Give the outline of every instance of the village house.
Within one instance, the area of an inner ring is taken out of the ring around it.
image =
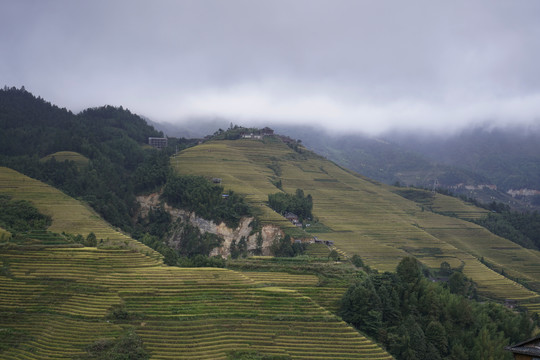
[[[266,136],[273,136],[274,134],[274,130],[268,127],[266,127],[261,130],[249,133],[241,133],[241,137],[244,139],[261,139]]]
[[[148,140],[148,144],[153,147],[159,149],[167,148],[168,140],[165,136],[165,138],[155,137],[149,137]]]
[[[299,219],[297,215],[291,212],[288,212],[283,216],[292,223],[295,224],[297,224]]]
[[[512,309],[516,308],[518,304],[517,301],[518,300],[510,299],[506,299],[504,303],[504,306],[508,308],[508,309]]]
[[[262,136],[259,134],[249,133],[251,134],[242,134],[242,138],[247,139],[262,139]]]
[[[536,360],[540,359],[540,336],[536,336],[536,337],[514,345],[505,347],[504,349],[512,352],[515,360]]]

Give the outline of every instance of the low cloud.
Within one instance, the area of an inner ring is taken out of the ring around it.
[[[499,127],[509,125],[529,126],[540,122],[540,93],[524,96],[497,98],[474,98],[467,101],[460,99],[447,99],[443,102],[431,102],[410,98],[387,100],[379,100],[333,96],[325,92],[314,92],[307,87],[284,83],[280,85],[274,83],[270,85],[246,85],[224,89],[203,90],[197,93],[172,98],[162,103],[162,114],[157,115],[166,121],[180,123],[187,119],[196,118],[226,118],[245,125],[284,124],[306,125],[314,126],[338,133],[357,132],[375,135],[392,130],[422,130],[426,132],[453,133],[467,127],[482,126]],[[148,109],[155,107],[148,103]],[[175,105],[167,107],[167,103]]]
[[[375,134],[390,130],[452,132],[471,125],[501,126],[539,123],[540,64],[540,2],[536,0],[457,0],[449,2],[435,2],[431,0],[394,1],[320,0],[231,0],[179,1],[165,0],[155,3],[139,0],[56,1],[6,1],[0,13],[0,79],[8,86],[22,86],[53,103],[77,112],[85,108],[107,104],[126,107],[155,121],[182,122],[195,118],[226,118],[235,123],[253,124],[276,123],[310,124],[338,132],[356,131]]]

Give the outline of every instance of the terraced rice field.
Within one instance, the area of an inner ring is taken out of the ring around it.
[[[412,255],[431,267],[439,267],[444,260],[456,267],[463,265],[465,273],[478,283],[479,288],[484,295],[501,299],[517,299],[521,300],[535,298],[538,294],[497,273],[481,263],[480,258],[515,278],[521,279],[540,291],[540,253],[520,247],[509,241],[496,236],[481,227],[456,217],[446,216],[422,209],[422,206],[391,192],[392,187],[380,184],[346,170],[311,153],[298,154],[278,141],[237,140],[233,141],[212,141],[184,151],[173,158],[172,163],[179,173],[222,178],[224,187],[245,195],[250,203],[261,212],[263,221],[276,223],[286,228],[291,226],[288,222],[266,206],[267,195],[279,191],[271,182],[280,179],[286,192],[293,194],[298,187],[314,198],[314,215],[332,231],[314,235],[327,240],[333,240],[337,248],[345,255],[358,254],[370,266],[381,271],[393,271],[402,257]],[[453,213],[464,218],[475,218],[483,214],[482,210],[455,199],[437,195],[432,203],[435,211],[445,213]]]
[[[458,217],[458,218],[467,220],[472,219],[478,219],[483,217],[487,215],[489,211],[485,209],[477,207],[473,205],[465,203],[459,199],[452,197],[442,195],[437,193],[438,194],[434,194],[433,202],[431,205],[433,211],[451,215]]]
[[[390,355],[303,293],[302,287],[313,287],[316,278],[283,275],[270,283],[262,278],[258,280],[236,271],[210,268],[179,268],[163,266],[161,259],[142,245],[110,228],[91,211],[54,189],[6,169],[0,169],[0,192],[33,201],[38,208],[52,216],[54,229],[76,233],[94,232],[99,237],[106,234],[112,238],[127,242],[123,248],[110,249],[102,248],[31,247],[3,246],[0,253],[0,326],[3,342],[0,352],[1,359],[72,359],[83,355],[86,346],[99,339],[113,338],[132,328],[141,338],[152,359],[226,359],[228,351],[246,349],[255,350],[263,354],[285,355],[292,359],[392,359]],[[111,315],[112,309],[121,309],[126,316],[119,319]],[[70,208],[71,213],[61,209],[62,203]],[[78,230],[79,223],[85,231]]]
[[[247,276],[258,284],[269,286],[276,286],[297,291],[301,294],[310,298],[318,304],[331,312],[336,313],[339,308],[341,299],[348,288],[345,284],[322,284],[317,275],[298,275],[279,272],[250,272],[244,271],[241,273]]]
[[[5,167],[0,167],[0,194],[10,194],[14,199],[30,201],[43,213],[52,217],[52,225],[47,230],[58,233],[64,232],[86,236],[93,231],[99,241],[103,240],[101,247],[134,249],[157,259],[163,258],[160,254],[114,229],[88,206],[41,182],[37,181]]]
[[[319,257],[324,258],[328,257],[330,251],[327,245],[319,243],[312,243],[314,244],[309,244],[306,250],[306,254],[315,257]]]

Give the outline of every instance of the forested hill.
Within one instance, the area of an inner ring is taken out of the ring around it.
[[[146,143],[149,136],[162,136],[164,135],[148,125],[144,119],[121,107],[104,106],[85,110],[76,115],[64,108],[59,108],[23,89],[5,88],[0,91],[0,126],[2,130],[0,134],[0,154],[12,156],[25,155],[35,155],[42,157],[55,152],[68,150],[79,152],[86,156],[91,156],[99,144],[119,138],[131,139],[137,143]]]
[[[173,149],[177,147],[181,149],[194,141],[170,139],[170,149],[162,152],[144,146],[147,142],[148,137],[159,137],[164,135],[157,131],[142,118],[121,107],[106,106],[88,109],[76,114],[51,104],[23,89],[5,88],[0,91],[0,165],[10,167],[29,176],[46,182],[62,190],[72,196],[85,200],[110,223],[129,231],[132,224],[131,217],[136,206],[135,193],[155,188],[165,183],[168,170],[169,157]],[[85,160],[85,167],[70,161],[61,161],[53,155],[61,151],[68,151],[76,153]]]

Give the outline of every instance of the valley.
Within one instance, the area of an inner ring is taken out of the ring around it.
[[[431,358],[460,359],[491,347],[493,356],[507,358],[501,346],[534,334],[540,309],[540,255],[531,239],[519,245],[480,226],[496,226],[507,206],[481,207],[479,203],[429,190],[385,184],[351,171],[305,148],[300,141],[265,130],[232,126],[199,140],[167,138],[167,147],[157,150],[144,141],[149,137],[162,136],[135,114],[111,106],[89,109],[75,115],[36,98],[23,90],[9,89],[0,92],[14,103],[25,103],[23,108],[7,106],[0,118],[4,150],[0,157],[0,199],[6,208],[0,209],[0,358],[12,359],[114,359],[126,351],[135,359],[222,359],[226,360],[345,359],[401,359],[410,348]],[[30,146],[19,146],[41,120],[48,123]],[[420,342],[416,345],[409,344],[407,328],[414,328]],[[443,332],[439,340],[430,337],[434,327]],[[516,221],[536,220],[512,215]]]
[[[84,356],[86,345],[133,331],[142,339],[152,359],[227,359],[228,353],[241,350],[292,359],[347,359],[351,358],[392,359],[390,355],[309,297],[311,293],[318,293],[318,278],[312,275],[264,274],[212,268],[182,268],[165,266],[156,252],[112,228],[81,203],[44,184],[5,168],[0,168],[0,193],[11,195],[18,199],[31,199],[39,209],[54,218],[50,229],[56,231],[93,232],[99,237],[107,240],[97,248],[65,246],[28,245],[19,247],[2,244],[0,255],[3,271],[0,281],[0,325],[3,330],[1,357],[5,359],[69,359]]]

